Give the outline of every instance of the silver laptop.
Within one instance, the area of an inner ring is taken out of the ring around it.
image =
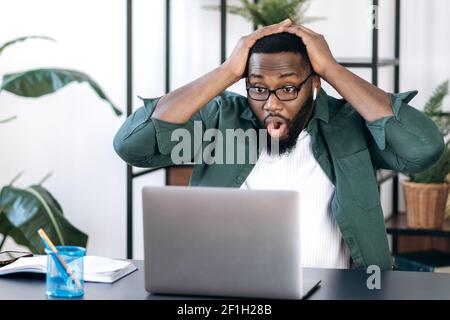
[[[303,279],[301,266],[299,204],[298,192],[292,191],[248,190],[226,188],[189,187],[143,187],[143,211],[146,290],[151,293],[253,298],[302,299],[321,283],[318,279]]]

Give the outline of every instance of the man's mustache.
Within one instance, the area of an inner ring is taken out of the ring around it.
[[[270,118],[280,118],[284,120],[286,124],[290,123],[291,120],[278,113],[274,113],[276,114],[268,114],[263,120],[263,122],[266,126],[267,124],[267,120]]]

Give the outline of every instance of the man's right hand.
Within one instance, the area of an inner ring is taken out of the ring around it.
[[[255,43],[258,40],[268,35],[277,33],[286,32],[293,22],[289,18],[279,23],[267,26],[257,30],[248,35],[241,37],[238,42],[229,58],[221,65],[235,76],[235,82],[236,82],[243,78],[247,63],[249,52],[251,48]]]

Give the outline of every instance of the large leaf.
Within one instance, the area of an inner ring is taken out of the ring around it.
[[[38,39],[49,40],[54,42],[56,41],[52,38],[45,36],[33,35],[35,36],[26,36],[14,39],[3,44],[0,48],[0,55],[3,51],[3,50],[12,45],[18,42],[20,42],[24,41],[28,39]]]
[[[0,124],[6,123],[16,119],[17,117],[18,116],[14,116],[4,119],[0,119]]]
[[[3,78],[3,82],[0,90],[5,90],[14,94],[25,97],[39,97],[44,95],[53,93],[64,87],[71,82],[87,82],[100,98],[108,102],[117,116],[123,114],[107,97],[98,84],[86,74],[75,70],[48,68],[44,68],[15,73],[5,74]]]
[[[41,186],[35,185],[25,189],[21,189],[10,186],[3,187],[0,193],[0,233],[10,236],[19,244],[28,247],[33,253],[44,253],[44,247],[37,232],[41,228],[43,228],[55,245],[74,245],[86,247],[88,236],[84,233],[75,227],[64,217],[62,208],[54,197],[45,189]]]

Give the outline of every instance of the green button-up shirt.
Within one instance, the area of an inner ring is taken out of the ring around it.
[[[377,265],[383,269],[391,269],[392,265],[378,187],[375,174],[376,169],[387,169],[405,173],[414,173],[422,171],[430,167],[439,159],[444,149],[444,141],[433,121],[419,111],[407,104],[418,92],[412,91],[390,95],[391,103],[394,114],[371,122],[365,121],[352,106],[343,99],[337,99],[327,95],[322,88],[318,95],[313,115],[306,129],[310,133],[313,154],[318,163],[335,186],[335,193],[332,199],[332,211],[344,240],[348,247],[355,267],[364,268],[370,265]],[[150,117],[160,97],[143,100],[144,105],[128,117],[115,136],[113,145],[120,157],[132,166],[141,167],[163,167],[173,165],[171,158],[171,151],[180,141],[170,138],[175,129],[183,128],[188,130],[193,138],[194,121],[201,121],[203,131],[210,128],[219,129],[225,138],[225,129],[242,129],[257,128],[257,120],[251,110],[246,97],[232,92],[225,91],[208,103],[185,124],[175,124]],[[242,164],[195,163],[190,181],[190,186],[240,187],[254,167],[254,162],[247,161]],[[196,144],[204,148],[210,141],[202,141]],[[245,139],[245,147],[249,150],[249,140]],[[194,155],[199,150],[191,150]]]

